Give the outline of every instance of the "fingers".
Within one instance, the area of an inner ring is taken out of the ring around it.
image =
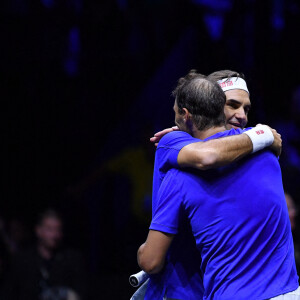
[[[173,131],[173,129],[172,128],[168,128],[166,129],[165,129],[154,134],[154,137],[161,137],[168,133]]]
[[[281,134],[276,131],[275,129],[271,129],[272,132],[274,136],[274,138],[277,138],[281,140]]]
[[[272,134],[273,132],[274,140],[274,141],[272,145],[271,144],[271,149],[273,150],[276,155],[276,156],[280,156],[281,155],[282,147],[282,143],[281,134],[277,133],[277,131],[276,130],[271,128]]]
[[[173,131],[179,130],[180,129],[176,126],[173,126],[173,127],[165,129],[154,134],[154,136],[150,138],[150,142],[154,143],[158,143],[159,141],[164,135]],[[157,147],[157,144],[156,145]]]
[[[280,138],[282,136],[278,133],[277,133],[276,129],[274,129],[268,125],[259,123],[258,124],[257,123],[255,127],[260,126],[262,125],[267,126],[270,128],[273,133],[274,136],[274,132],[275,133],[279,134]]]

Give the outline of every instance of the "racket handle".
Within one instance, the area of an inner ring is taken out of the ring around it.
[[[146,280],[149,276],[146,272],[142,271],[139,272],[130,276],[129,278],[129,282],[133,287],[137,287],[141,285],[142,283],[146,281]]]

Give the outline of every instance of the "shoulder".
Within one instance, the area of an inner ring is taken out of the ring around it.
[[[183,146],[184,145],[191,143],[199,142],[201,140],[192,137],[191,135],[185,132],[181,131],[173,131],[163,136],[159,143],[157,148],[163,148],[167,147],[168,148],[181,149]]]

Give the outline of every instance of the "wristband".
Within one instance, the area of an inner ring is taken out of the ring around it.
[[[249,130],[244,132],[244,133],[248,135],[251,140],[253,145],[253,149],[252,153],[256,152],[265,148],[266,147],[270,146],[273,142],[274,141],[274,137],[272,132],[270,128],[266,125],[259,125]]]

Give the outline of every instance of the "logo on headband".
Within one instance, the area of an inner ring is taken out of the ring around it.
[[[218,81],[218,82],[220,86],[224,92],[229,91],[227,90],[240,89],[245,91],[248,93],[249,93],[245,80],[239,77],[231,77],[230,79],[226,79]]]
[[[232,80],[227,80],[229,81],[221,82],[220,84],[221,88],[224,88],[229,86],[233,86],[233,84]]]

